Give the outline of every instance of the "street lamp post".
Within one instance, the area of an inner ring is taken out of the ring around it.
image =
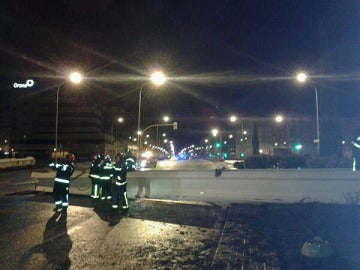
[[[120,124],[124,122],[124,118],[123,117],[119,117],[114,121],[113,122],[111,126],[111,136],[115,137],[114,138],[114,140],[115,154],[118,149],[118,145],[119,146],[117,143],[117,127],[115,133],[115,134],[114,136],[114,132],[113,132],[115,124],[118,123]]]
[[[156,134],[156,145],[159,146],[159,135],[158,137],[159,129],[159,125],[157,125]],[[166,115],[163,117],[163,121],[166,123],[168,123],[170,121],[170,117]]]
[[[60,87],[64,84],[62,84],[57,88],[56,105],[56,112],[55,129],[55,145],[54,149],[55,159],[55,163],[57,162],[57,158],[58,144],[58,117],[59,109],[58,111],[59,103],[59,93]]]
[[[56,100],[56,110],[55,129],[55,146],[54,150],[55,158],[55,164],[57,161],[58,141],[58,124],[59,106],[59,94],[61,86],[63,86],[65,82],[64,82],[60,84],[57,89]],[[82,80],[82,75],[78,72],[73,72],[69,75],[68,79],[74,84],[79,84]]]
[[[116,121],[113,121],[111,128],[111,135],[113,136],[115,137],[115,141],[116,139],[116,135],[114,136],[113,133],[114,126],[116,123],[120,123],[120,124],[124,122],[124,118],[122,117],[118,117]]]
[[[244,129],[244,122],[243,118],[240,119],[241,131],[241,136],[238,137],[240,138],[237,138],[239,133],[238,130],[238,129],[236,126],[235,133],[236,131],[234,140],[235,142],[235,156],[238,157],[240,153],[240,144],[237,144],[237,142],[243,142],[243,136],[246,135],[246,131]],[[239,118],[235,115],[231,115],[229,118],[229,121],[234,124],[234,123],[238,122]]]
[[[211,132],[214,138],[214,147],[213,145],[214,155],[215,155],[217,159],[221,159],[222,157],[222,133],[220,133],[220,131],[216,128],[215,128],[211,130]],[[220,138],[219,145],[217,145],[216,138],[218,134],[220,134]],[[216,153],[216,151],[218,148],[218,153]],[[220,158],[217,157],[220,156]]]
[[[139,160],[140,152],[140,137],[141,133],[140,128],[141,110],[141,102],[142,94],[143,87],[142,85],[139,92],[138,107],[138,115],[137,132],[137,161]]]
[[[280,115],[276,115],[274,119],[275,122],[281,124],[284,120],[286,125],[287,138],[287,142],[289,146],[291,146],[290,137],[290,133],[289,129],[288,120],[283,118],[283,116],[279,114]]]
[[[319,157],[320,153],[320,131],[319,114],[318,96],[318,93],[316,85],[314,83],[310,83],[313,85],[315,93],[316,107],[316,126],[317,140],[316,138],[317,146],[317,154]]]
[[[316,138],[315,142],[317,143],[317,154],[319,157],[320,153],[320,131],[319,114],[319,110],[318,97],[318,93],[316,85],[311,81],[310,82],[314,89],[315,95],[316,116]],[[303,83],[305,83],[307,80],[307,75],[304,73],[299,73],[296,78],[298,82]]]
[[[140,137],[142,133],[140,128],[141,118],[141,107],[142,97],[142,93],[143,87],[146,85],[142,85],[139,92],[138,107],[138,114],[137,133],[137,160],[139,160],[140,154]],[[166,82],[167,77],[160,71],[156,71],[152,73],[150,77],[150,80],[154,85],[159,86]]]

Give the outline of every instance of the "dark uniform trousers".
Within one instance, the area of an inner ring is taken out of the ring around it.
[[[101,198],[102,200],[107,199],[111,200],[111,180],[113,167],[112,167],[111,163],[106,163],[102,168],[101,166],[100,172],[99,185],[101,189]]]
[[[95,199],[98,199],[99,197],[99,176],[95,177],[94,176],[90,176],[91,183],[92,187],[91,190],[91,194],[90,196]]]
[[[126,190],[127,184],[127,182],[120,182],[116,181],[116,182],[112,184],[112,208],[118,208],[120,203],[121,203],[123,209],[128,209],[128,202]]]
[[[91,192],[90,197],[97,199],[99,198],[99,181],[100,177],[99,172],[99,164],[101,160],[99,159],[97,159],[93,161],[89,172],[89,176],[91,183]]]
[[[56,208],[60,208],[67,209],[67,208],[69,204],[69,183],[60,182],[55,179],[57,178],[55,178],[53,190],[53,194],[55,205]]]
[[[128,202],[126,189],[127,187],[127,179],[126,181],[127,172],[129,169],[126,164],[126,163],[117,162],[114,167],[113,171],[112,198],[112,208],[114,208],[115,209],[119,207],[120,201],[123,209],[128,209]]]

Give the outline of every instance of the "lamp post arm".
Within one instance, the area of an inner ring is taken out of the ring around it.
[[[167,124],[154,124],[147,127],[143,130],[143,133],[149,129],[153,127],[166,126],[172,126],[175,124],[171,123],[172,124],[169,123]]]
[[[139,93],[138,106],[138,116],[137,131],[140,131],[140,127],[141,113],[141,107],[142,95],[143,85],[140,89]]]
[[[139,159],[140,149],[140,133],[139,135],[140,129],[141,113],[141,106],[142,92],[144,85],[142,85],[139,92],[138,107],[138,115],[137,132],[137,160]]]
[[[173,123],[169,124],[171,123],[164,124],[166,123],[162,124],[153,124],[148,126],[144,129],[142,133],[144,134],[146,131],[153,127],[166,126],[172,126],[175,124]]]
[[[55,163],[57,162],[57,158],[58,144],[58,124],[59,106],[59,93],[60,89],[63,84],[63,83],[57,87],[56,100],[56,111],[55,128],[55,145],[54,149],[55,157]]]

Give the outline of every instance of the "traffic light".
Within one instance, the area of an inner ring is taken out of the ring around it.
[[[300,144],[296,144],[295,143],[294,148],[296,151],[300,151],[302,149],[302,145]]]
[[[240,158],[244,158],[245,156],[245,155],[242,151],[240,154]]]
[[[215,146],[216,148],[220,148],[221,144],[221,143],[217,141],[216,143],[215,141]]]

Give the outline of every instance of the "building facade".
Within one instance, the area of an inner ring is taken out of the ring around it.
[[[1,131],[0,136],[1,142],[0,147],[7,150],[13,149],[17,157],[30,155],[34,156],[38,159],[46,159],[54,157],[56,122],[56,93],[57,89],[49,89],[43,92],[38,88],[35,87],[30,90],[24,89],[8,89],[6,98],[2,98],[2,105],[4,106],[1,111],[0,124]],[[101,108],[89,103],[82,95],[70,95],[66,89],[62,89],[59,93],[58,108],[58,129],[57,136],[58,154],[64,154],[67,152],[73,152],[79,160],[89,160],[96,153],[106,153],[110,152],[113,146],[113,136],[104,132],[103,121],[103,113]]]

